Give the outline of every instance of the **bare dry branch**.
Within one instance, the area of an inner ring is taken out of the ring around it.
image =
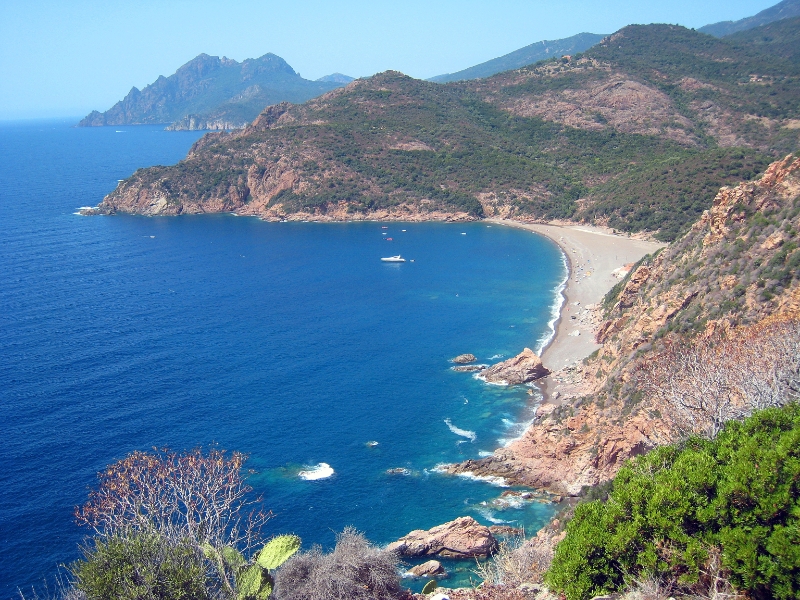
[[[789,320],[766,323],[736,331],[728,335],[716,335],[701,341],[667,341],[665,349],[640,368],[638,375],[639,383],[660,408],[662,414],[673,427],[678,437],[694,434],[713,439],[729,419],[742,419],[758,409],[782,406],[800,398],[800,321]]]
[[[216,547],[233,546],[246,550],[253,548],[260,540],[262,527],[272,515],[261,508],[261,499],[251,497],[252,490],[242,475],[242,466],[247,457],[240,453],[227,454],[224,450],[212,449],[205,453],[199,448],[184,454],[163,450],[150,453],[138,451],[111,465],[98,475],[99,487],[90,493],[88,502],[74,511],[78,523],[92,527],[98,535],[107,536],[132,530],[154,530],[173,542],[188,538],[199,544],[207,542]]]

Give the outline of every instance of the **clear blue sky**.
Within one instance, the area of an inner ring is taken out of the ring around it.
[[[305,78],[313,79],[337,71],[359,78],[392,68],[419,78],[457,71],[543,39],[559,39],[581,32],[610,33],[630,23],[668,22],[697,28],[713,22],[743,18],[775,4],[778,0],[563,0],[559,2],[534,0],[281,0],[215,0],[0,0],[0,119],[82,116],[93,109],[106,110],[135,86],[141,88],[203,52],[241,60],[272,52],[282,57]]]

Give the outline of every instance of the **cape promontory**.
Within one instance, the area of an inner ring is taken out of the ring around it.
[[[127,212],[154,215],[232,211],[273,220],[470,219],[491,216],[524,219],[563,219],[604,224],[625,231],[653,231],[661,240],[672,240],[710,206],[719,187],[752,178],[775,159],[797,148],[800,140],[800,65],[793,54],[783,56],[773,45],[756,43],[758,30],[749,38],[727,41],[674,25],[626,26],[579,57],[555,59],[488,78],[443,85],[417,80],[392,71],[359,80],[300,105],[279,104],[268,107],[242,132],[208,134],[194,145],[186,159],[174,166],[140,169],[103,200],[95,213]],[[783,42],[800,38],[800,24],[792,19],[778,22]]]
[[[170,77],[160,76],[156,81],[140,90],[135,87],[120,101],[105,112],[93,111],[79,122],[79,126],[126,125],[171,123],[169,129],[215,130],[244,128],[267,106],[285,101],[301,103],[346,83],[343,77],[311,81],[304,79],[282,58],[270,53],[255,59],[247,59],[241,62],[227,58],[201,54],[182,66]]]

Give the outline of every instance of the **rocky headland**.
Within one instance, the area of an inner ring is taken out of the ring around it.
[[[302,104],[278,103],[267,107],[241,131],[210,133],[196,143],[186,158],[175,166],[143,168],[121,183],[89,214],[170,215],[229,212],[276,221],[430,220],[463,221],[490,217],[528,222],[552,222],[559,219],[610,227],[629,232],[645,231],[669,242],[710,205],[718,187],[747,179],[798,143],[800,114],[797,104],[779,98],[796,98],[800,86],[796,64],[771,45],[753,41],[730,43],[672,25],[626,26],[579,56],[547,61],[484,79],[442,85],[418,80],[391,71],[355,81]],[[216,128],[240,124],[228,115],[190,109],[174,119]],[[144,102],[138,95],[119,108],[121,118]],[[753,113],[756,106],[769,111],[769,118]],[[777,96],[770,87],[779,80],[782,92]],[[201,67],[213,67],[207,56]]]
[[[673,440],[673,433],[661,412],[667,410],[646,397],[639,374],[643,366],[656,359],[665,341],[708,337],[722,331],[739,331],[775,319],[800,317],[800,257],[797,233],[800,229],[800,158],[789,156],[772,164],[758,180],[719,190],[713,205],[684,236],[668,247],[642,259],[596,308],[593,323],[595,350],[544,378],[546,396],[532,425],[521,438],[491,456],[444,467],[450,473],[504,478],[508,482],[572,496],[612,478],[627,459]],[[575,339],[561,333],[555,343],[573,344]]]

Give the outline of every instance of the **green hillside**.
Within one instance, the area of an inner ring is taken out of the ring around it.
[[[794,18],[786,19],[757,28],[734,34],[727,37],[727,41],[737,44],[752,46],[760,52],[787,60],[797,64],[800,60],[800,16]]]
[[[301,105],[269,107],[247,130],[229,135],[215,134],[202,139],[184,161],[175,166],[139,171],[105,199],[99,210],[170,214],[227,210],[274,219],[426,218],[501,216],[526,219],[569,219],[605,223],[624,231],[653,231],[662,240],[671,240],[711,204],[717,188],[751,178],[775,158],[798,148],[800,108],[800,66],[790,57],[784,58],[752,40],[721,40],[677,26],[628,26],[580,56],[548,61],[485,79],[439,85],[387,71]]]
[[[501,72],[520,68],[544,60],[552,58],[560,58],[566,55],[584,52],[602,40],[606,36],[584,32],[564,39],[537,42],[502,56],[454,73],[441,75],[428,79],[434,82],[443,83],[489,77]]]

